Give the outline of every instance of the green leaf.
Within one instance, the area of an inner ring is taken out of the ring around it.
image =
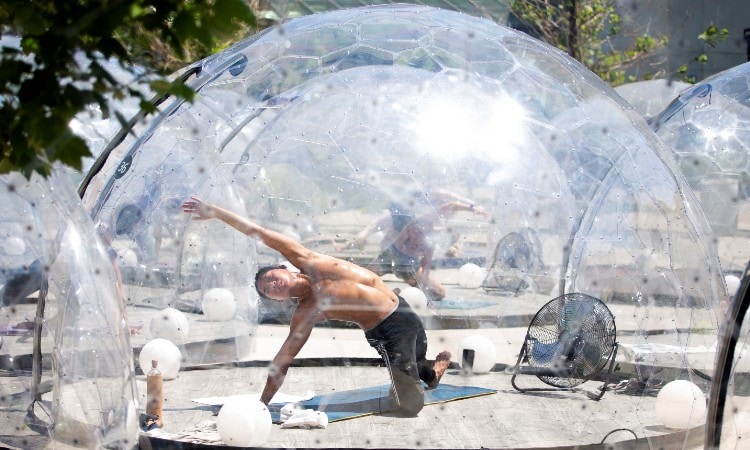
[[[140,101],[139,105],[140,109],[146,113],[153,113],[157,110],[155,105],[151,102],[144,99]]]
[[[159,95],[165,94],[169,91],[171,83],[165,79],[158,79],[150,82],[149,85],[152,90]]]
[[[92,156],[85,141],[68,129],[64,134],[56,146],[52,150],[50,156],[50,162],[60,161],[62,163],[80,171],[82,168],[82,158]]]
[[[127,62],[130,60],[129,54],[125,48],[118,40],[111,37],[105,37],[99,41],[97,48],[102,54],[108,57],[111,56],[116,56],[119,60]]]
[[[214,4],[214,13],[215,17],[219,22],[223,22],[227,24],[231,24],[234,22],[243,22],[250,25],[255,25],[255,17],[245,0],[217,0]]]
[[[150,86],[153,91],[160,95],[168,94],[183,98],[189,101],[192,101],[195,95],[195,91],[181,81],[177,80],[170,82],[164,79],[151,81]]]

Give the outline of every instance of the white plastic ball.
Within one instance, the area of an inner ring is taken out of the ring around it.
[[[725,280],[729,297],[734,297],[739,289],[741,282],[740,278],[734,275],[726,275]]]
[[[223,288],[213,288],[205,293],[202,304],[202,310],[209,320],[214,321],[225,321],[229,320],[234,316],[237,309],[237,303],[234,295],[230,290]]]
[[[6,254],[12,256],[19,256],[24,254],[26,250],[26,245],[23,239],[16,236],[12,236],[7,238],[3,244],[4,249]]]
[[[687,380],[676,380],[666,384],[658,393],[655,406],[657,416],[665,427],[673,429],[685,429],[702,424],[704,420],[707,409],[705,396],[701,389],[693,383]]]
[[[267,439],[272,429],[272,419],[268,408],[261,401],[244,400],[242,401],[231,401],[223,405],[219,412],[216,420],[218,433],[225,445],[237,447],[253,447],[263,445]]]
[[[189,331],[189,322],[187,316],[182,312],[174,308],[169,307],[160,311],[152,317],[149,327],[152,338],[163,338],[171,341],[176,344],[184,343],[187,339]]]
[[[458,273],[458,285],[465,288],[475,289],[481,287],[485,278],[485,270],[476,264],[468,263],[460,267]]]
[[[125,249],[120,252],[118,256],[119,256],[120,264],[126,267],[134,267],[138,265],[138,259],[136,253],[131,249]]]
[[[422,315],[426,314],[428,307],[428,301],[427,297],[423,291],[416,287],[408,287],[400,291],[399,295],[410,305],[417,315]]]
[[[495,365],[497,356],[496,347],[490,339],[482,335],[475,334],[463,339],[460,343],[458,348],[457,357],[462,364],[463,360],[463,354],[465,350],[474,350],[474,357],[471,371],[476,374],[488,373]]]
[[[145,375],[151,370],[153,360],[159,361],[157,367],[162,374],[164,380],[170,380],[176,378],[181,365],[182,357],[180,350],[176,345],[167,339],[157,338],[146,343],[141,350],[138,359],[141,369]]]

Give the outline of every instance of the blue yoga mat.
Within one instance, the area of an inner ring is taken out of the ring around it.
[[[299,403],[300,407],[325,412],[329,422],[333,422],[380,413],[380,404],[388,399],[390,385],[384,385],[320,395]],[[479,396],[493,394],[497,392],[496,390],[469,386],[457,386],[445,384],[441,384],[435,389],[425,391],[425,405],[441,403]],[[285,405],[281,404],[270,404],[269,408],[274,423],[280,423],[280,409]]]
[[[458,310],[466,310],[483,308],[491,306],[497,305],[497,302],[493,301],[474,301],[454,300],[450,300],[445,299],[433,302],[432,304],[435,309]]]

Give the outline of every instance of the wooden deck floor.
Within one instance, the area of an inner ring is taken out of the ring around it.
[[[275,424],[264,447],[283,448],[498,448],[506,449],[531,448],[571,448],[606,443],[611,448],[629,448],[636,435],[641,442],[640,448],[699,448],[703,437],[702,428],[680,433],[660,426],[654,411],[655,398],[608,393],[597,403],[576,392],[520,393],[511,386],[509,373],[491,373],[467,377],[451,369],[442,381],[449,384],[478,386],[499,390],[496,394],[428,406],[415,418],[398,418],[375,415],[331,423],[324,429],[283,429]],[[231,395],[239,393],[258,393],[262,388],[266,373],[265,368],[218,368],[207,371],[203,370],[182,372],[179,382],[166,385],[165,432],[177,433],[205,420],[216,420],[210,410],[190,400],[198,397]],[[318,367],[291,369],[285,387],[287,393],[304,395],[308,389],[320,393],[365,387],[389,382],[385,368],[363,367]],[[520,382],[535,384],[533,379],[516,379]],[[587,389],[595,389],[598,384],[591,382]]]

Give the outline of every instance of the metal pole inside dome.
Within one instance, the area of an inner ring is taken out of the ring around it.
[[[735,354],[744,320],[750,304],[750,261],[744,272],[740,287],[732,303],[732,308],[727,314],[723,334],[719,336],[716,363],[711,388],[706,419],[704,449],[720,449],[722,427],[724,420],[724,414],[729,387],[733,373]]]

